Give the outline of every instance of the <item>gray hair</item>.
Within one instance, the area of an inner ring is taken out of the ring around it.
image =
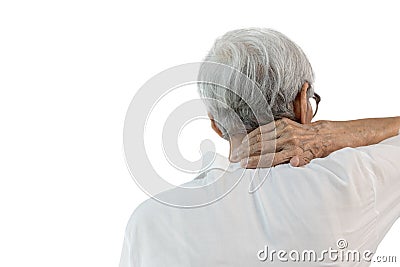
[[[270,29],[258,28],[249,28],[231,31],[216,40],[212,48],[206,57],[199,73],[199,81],[209,81],[210,83],[199,82],[198,86],[199,92],[206,106],[209,113],[213,116],[225,139],[230,135],[237,133],[242,126],[248,132],[267,122],[285,117],[291,119],[295,119],[293,107],[293,102],[305,82],[309,82],[308,98],[313,95],[314,74],[310,63],[301,48],[283,34]],[[206,62],[213,62],[226,65],[231,67],[231,71],[227,76],[212,68],[206,67]],[[255,113],[271,112],[269,119],[260,122],[256,119]],[[257,87],[265,98],[262,102],[254,92]],[[222,84],[227,84],[231,90],[215,85],[223,79]],[[233,117],[239,117],[240,121]],[[236,92],[240,92],[240,96]],[[206,100],[211,99],[216,101]]]

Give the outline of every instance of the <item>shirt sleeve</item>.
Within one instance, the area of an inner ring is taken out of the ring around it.
[[[120,260],[119,267],[133,267],[132,263],[131,254],[130,243],[129,236],[127,235],[125,235],[123,243],[123,247],[122,249],[121,256]]]
[[[365,157],[365,168],[367,168],[372,175],[371,175],[375,193],[376,207],[378,214],[377,232],[380,242],[394,223],[400,216],[400,135],[393,137],[385,140],[380,143],[375,145],[357,148],[357,150],[362,151]]]
[[[134,249],[135,244],[135,240],[134,236],[136,235],[137,222],[136,218],[137,210],[140,206],[139,204],[139,206],[132,214],[128,221],[125,231],[124,239],[122,249],[119,267],[137,267],[141,265],[137,262],[137,256]]]

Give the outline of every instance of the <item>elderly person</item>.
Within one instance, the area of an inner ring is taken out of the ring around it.
[[[400,169],[397,162],[400,157],[400,139],[397,135],[400,127],[399,118],[375,119],[346,122],[311,122],[314,112],[309,102],[312,97],[318,98],[313,89],[313,71],[305,55],[298,46],[281,33],[267,29],[243,29],[227,33],[216,41],[206,60],[226,65],[240,71],[241,75],[234,71],[227,76],[206,67],[201,69],[200,76],[215,81],[226,79],[233,91],[207,83],[199,85],[199,90],[208,111],[212,127],[219,135],[230,142],[230,164],[226,172],[219,178],[217,171],[210,171],[186,185],[198,187],[217,181],[203,190],[206,197],[225,191],[239,174],[243,177],[226,196],[211,204],[196,208],[179,208],[165,205],[151,198],[139,206],[132,216],[127,226],[120,267],[157,266],[369,266],[372,254],[400,214]],[[256,84],[263,97],[258,96],[252,88],[244,87],[243,75]],[[249,182],[254,181],[255,177],[267,177],[256,190],[249,190]],[[186,197],[174,189],[161,193],[174,199]],[[221,162],[214,162],[213,170],[219,170]],[[295,166],[308,164],[301,168],[295,168],[288,164],[279,164],[290,162]]]

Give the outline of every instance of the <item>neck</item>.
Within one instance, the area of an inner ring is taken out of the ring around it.
[[[230,146],[229,159],[231,162],[235,162],[231,159],[232,152],[238,148],[241,144],[243,139],[246,135],[247,134],[238,134],[233,136],[232,136],[229,142],[230,142]]]

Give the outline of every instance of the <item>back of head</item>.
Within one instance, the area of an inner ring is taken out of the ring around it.
[[[284,35],[271,29],[255,28],[232,30],[216,40],[212,48],[205,59],[205,63],[214,62],[232,67],[228,76],[204,64],[199,73],[199,81],[208,81],[212,83],[199,83],[200,96],[204,99],[208,112],[212,115],[227,140],[229,135],[234,134],[241,128],[248,132],[269,121],[258,121],[254,113],[269,112],[272,119],[286,118],[295,119],[293,107],[293,103],[304,82],[309,82],[311,89],[307,91],[310,97],[313,93],[312,84],[314,80],[314,74],[310,63],[301,48]],[[265,99],[261,102],[259,95],[254,93],[258,88]],[[228,85],[231,90],[217,85],[218,81]],[[238,121],[235,116],[239,118],[242,125],[238,125]],[[252,81],[252,87],[248,82]],[[207,101],[211,99],[216,101]],[[236,92],[240,92],[240,96]]]

